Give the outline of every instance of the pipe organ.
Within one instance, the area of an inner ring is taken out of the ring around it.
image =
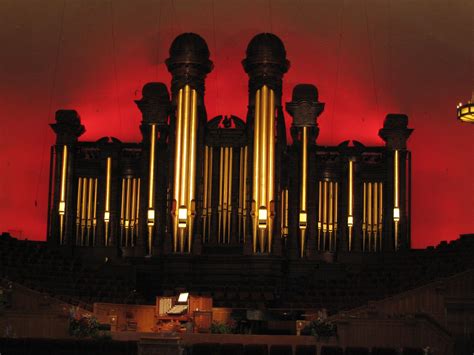
[[[126,256],[189,254],[203,254],[225,249],[248,255],[285,255],[289,258],[317,258],[328,253],[358,252],[365,253],[392,251],[410,248],[410,155],[405,145],[412,131],[405,115],[388,114],[379,135],[385,146],[366,146],[356,141],[346,141],[336,146],[320,146],[317,141],[319,131],[318,120],[324,110],[317,88],[310,84],[297,84],[293,90],[292,100],[284,105],[290,117],[291,144],[287,144],[282,100],[283,76],[289,68],[285,47],[279,38],[271,34],[258,34],[250,42],[242,64],[249,78],[249,103],[246,121],[236,116],[217,116],[208,120],[204,103],[205,81],[213,66],[206,42],[199,35],[187,33],[177,37],[171,46],[166,65],[172,76],[170,92],[164,83],[148,83],[143,87],[142,99],[135,101],[143,117],[141,125],[142,142],[130,144],[108,136],[92,143],[77,140],[84,130],[76,111],[57,110],[55,123],[51,125],[58,138],[51,152],[50,195],[48,218],[48,239],[52,244],[114,250]]]

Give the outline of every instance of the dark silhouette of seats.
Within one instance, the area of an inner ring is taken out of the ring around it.
[[[243,344],[233,343],[225,343],[220,345],[220,349],[219,354],[222,355],[243,355],[244,353],[244,348]]]
[[[295,355],[317,355],[317,347],[313,345],[296,345],[295,350]]]
[[[266,344],[246,344],[244,348],[244,355],[268,355],[268,348]]]
[[[371,355],[398,355],[398,351],[396,349],[392,348],[390,348],[374,347],[373,349],[372,347]]]
[[[192,355],[218,355],[219,353],[220,344],[218,343],[197,343],[192,345]]]
[[[293,353],[292,346],[290,345],[271,345],[270,348],[270,355],[292,355]]]
[[[368,348],[358,347],[347,347],[345,350],[345,355],[368,355],[370,354],[370,350]]]
[[[402,355],[423,355],[424,353],[423,349],[419,348],[403,348]]]
[[[331,346],[322,346],[321,349],[321,355],[343,355],[344,353],[343,349],[341,347]]]

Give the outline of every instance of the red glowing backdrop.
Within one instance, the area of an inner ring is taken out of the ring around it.
[[[49,147],[55,140],[48,123],[53,122],[56,108],[73,108],[78,110],[87,131],[81,139],[94,140],[102,136],[114,136],[124,140],[138,140],[140,116],[133,100],[141,97],[141,87],[148,81],[162,81],[168,84],[170,79],[164,64],[171,41],[181,32],[196,32],[207,40],[215,66],[207,81],[206,102],[209,117],[231,113],[245,118],[247,99],[247,79],[241,64],[248,41],[259,32],[274,32],[284,41],[291,67],[284,80],[284,100],[289,101],[294,84],[303,82],[317,85],[326,108],[320,119],[319,144],[335,144],[347,139],[355,139],[367,144],[383,144],[376,134],[387,112],[402,112],[408,114],[414,132],[409,142],[413,155],[413,247],[424,247],[474,230],[474,183],[473,126],[462,124],[455,119],[455,104],[469,98],[474,87],[472,58],[474,2],[467,0],[440,1],[344,0],[247,0],[243,1],[139,0],[132,1],[66,0],[1,0],[0,5],[0,168],[0,231],[10,230],[15,235],[38,240],[45,240],[49,154]]]

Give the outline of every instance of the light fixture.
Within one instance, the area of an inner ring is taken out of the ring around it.
[[[457,106],[457,118],[463,122],[474,123],[474,91],[472,94],[471,100],[466,103],[467,104],[463,104],[460,102]]]
[[[187,209],[185,206],[181,206],[178,210],[178,227],[181,228],[186,228],[187,224],[187,218],[188,216]]]
[[[302,229],[306,229],[307,225],[307,213],[305,211],[301,211],[299,215],[299,228]]]
[[[261,229],[265,229],[267,226],[267,219],[268,215],[267,210],[265,207],[260,207],[258,213],[258,227]]]

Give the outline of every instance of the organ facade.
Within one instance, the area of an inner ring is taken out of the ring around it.
[[[309,83],[294,86],[291,102],[282,103],[283,78],[289,67],[283,42],[273,34],[265,33],[255,36],[248,45],[243,67],[249,78],[248,93],[248,112],[245,120],[235,116],[219,116],[208,119],[204,102],[206,76],[214,69],[206,42],[197,34],[185,33],[173,40],[166,64],[172,78],[170,93],[164,83],[148,83],[143,87],[141,99],[135,102],[142,115],[141,129],[142,139],[138,144],[107,137],[91,142],[78,141],[85,129],[74,110],[58,110],[52,127],[57,136],[56,143],[51,149],[50,182],[48,217],[48,242],[52,245],[87,249],[92,248],[127,256],[194,255],[219,252],[296,259],[316,259],[339,253],[368,253],[397,251],[410,248],[411,156],[405,144],[411,133],[406,115],[388,114],[379,133],[386,146],[366,146],[356,141],[346,141],[336,146],[318,146],[318,119],[324,112],[324,103],[320,102],[317,88]],[[291,117],[291,143],[287,142],[284,109]]]

